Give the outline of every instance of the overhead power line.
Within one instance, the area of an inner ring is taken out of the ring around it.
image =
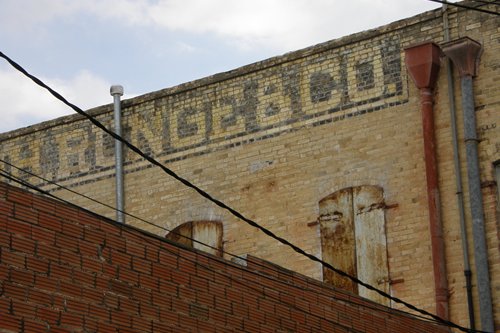
[[[493,15],[500,16],[500,13],[498,12],[487,10],[482,8],[465,5],[457,3],[450,2],[443,0],[427,0],[429,1],[448,5],[475,11],[489,14]],[[490,4],[498,4],[496,3],[487,3]],[[482,4],[485,1],[481,1]]]
[[[500,5],[500,0],[490,0],[492,1],[484,0],[471,0],[471,1],[487,5]]]
[[[412,310],[428,316],[445,325],[456,328],[465,332],[470,332],[470,330],[413,305],[360,280],[356,277],[352,276],[328,263],[305,251],[284,238],[278,236],[268,229],[262,226],[253,220],[246,217],[241,213],[223,202],[215,198],[197,186],[178,175],[173,171],[152,157],[143,152],[137,147],[114,132],[108,129],[94,117],[85,112],[77,106],[69,102],[60,94],[47,85],[38,78],[30,74],[22,67],[2,52],[0,52],[0,57],[4,58],[7,62],[17,70],[29,78],[38,85],[49,91],[52,95],[71,108],[76,112],[91,121],[94,125],[124,144],[131,150],[152,164],[160,168],[167,174],[178,181],[185,186],[194,190],[200,195],[228,212],[237,218],[260,230],[270,237],[287,246],[296,252],[315,262],[319,263],[337,274],[350,280],[357,284],[377,293],[383,297],[391,300],[396,303],[401,304]]]

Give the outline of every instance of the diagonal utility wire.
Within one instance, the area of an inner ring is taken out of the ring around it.
[[[315,262],[319,263],[325,267],[346,278],[366,288],[379,294],[383,297],[403,305],[412,310],[428,316],[445,325],[456,328],[465,332],[470,332],[470,330],[413,305],[389,294],[375,287],[360,280],[356,277],[352,276],[328,263],[307,252],[285,239],[273,233],[273,232],[262,226],[253,220],[246,217],[241,213],[219,200],[211,196],[210,194],[178,175],[173,171],[142,151],[137,147],[112,131],[108,129],[96,119],[75,105],[66,100],[63,96],[48,86],[43,81],[32,75],[2,52],[0,52],[0,57],[4,59],[17,70],[48,91],[55,97],[71,108],[76,112],[86,118],[103,131],[125,144],[131,150],[152,164],[157,166],[170,176],[186,186],[194,190],[200,195],[230,213],[237,218],[258,229],[270,237],[289,247],[296,252]]]
[[[476,11],[493,15],[500,16],[500,12],[497,12],[484,9],[478,7],[474,7],[461,4],[447,1],[443,0],[427,0],[429,1],[448,5],[466,9],[474,11]],[[491,4],[498,4],[496,3],[488,3]],[[485,1],[481,1],[482,4]]]
[[[487,5],[498,5],[496,6],[500,5],[500,0],[471,0],[471,1]]]

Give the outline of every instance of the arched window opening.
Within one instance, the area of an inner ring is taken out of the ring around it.
[[[174,242],[193,248],[198,249],[211,254],[222,257],[223,224],[218,221],[191,221],[180,225],[166,235],[166,238]]]
[[[320,224],[322,253],[323,260],[331,264],[335,267],[367,283],[387,292],[389,291],[389,281],[385,224],[385,207],[382,188],[375,186],[360,186],[342,189],[322,199],[319,203],[319,220]],[[342,277],[327,268],[323,268],[323,281],[339,288],[345,289],[382,304],[388,305],[388,301],[378,294],[363,287],[359,287],[348,278]]]

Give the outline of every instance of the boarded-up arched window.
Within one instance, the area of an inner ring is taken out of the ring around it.
[[[223,228],[222,223],[217,221],[192,221],[180,225],[166,235],[166,238],[177,243],[219,256],[222,256],[222,250]]]
[[[382,188],[375,186],[360,186],[340,190],[322,199],[319,203],[322,255],[323,260],[359,279],[384,291],[389,292],[389,285],[386,242],[384,201]],[[388,305],[388,301],[377,293],[370,291],[363,287],[359,287],[350,280],[340,276],[327,268],[323,268],[323,280],[337,287],[345,289],[382,304]]]

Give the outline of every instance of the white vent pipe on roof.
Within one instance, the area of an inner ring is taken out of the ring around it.
[[[123,153],[122,142],[115,139],[115,158],[116,180],[116,218],[117,222],[121,223],[125,223],[124,214],[124,197],[123,174]],[[114,115],[115,133],[120,136],[122,136],[121,118],[121,105],[120,98],[123,94],[123,87],[120,85],[113,85],[110,89],[110,93],[113,97],[114,101]]]

